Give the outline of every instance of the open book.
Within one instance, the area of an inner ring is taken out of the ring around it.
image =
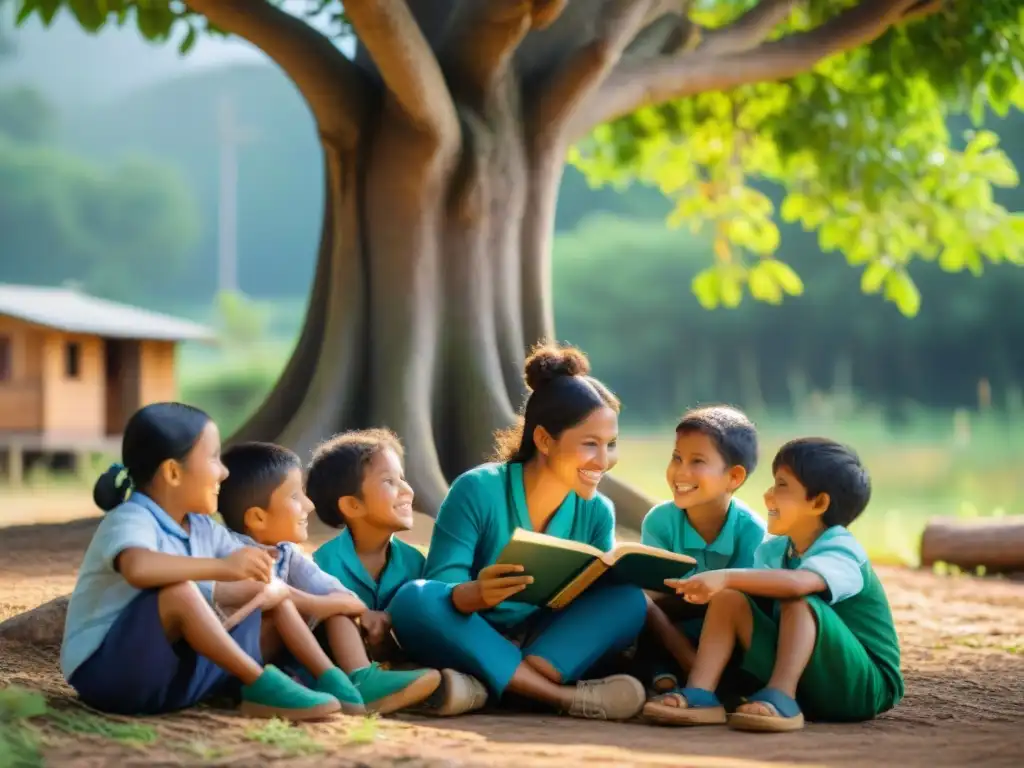
[[[691,557],[637,543],[623,543],[606,553],[589,545],[517,528],[509,542],[498,557],[497,562],[523,565],[525,574],[533,577],[535,581],[508,601],[544,605],[556,610],[564,608],[593,584],[603,577],[618,583],[629,583],[651,591],[671,592],[664,584],[664,579],[685,577],[697,562]]]

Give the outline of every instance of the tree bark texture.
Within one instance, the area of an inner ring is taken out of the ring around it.
[[[549,264],[556,202],[567,145],[601,121],[660,100],[792,72],[881,31],[914,0],[866,0],[848,13],[858,30],[839,24],[791,49],[763,42],[793,2],[770,0],[693,48],[688,0],[348,0],[343,5],[360,44],[349,61],[319,31],[269,3],[238,0],[188,0],[188,5],[216,25],[257,45],[290,76],[308,103],[323,140],[327,192],[323,238],[305,326],[290,362],[265,402],[233,438],[275,440],[306,454],[317,442],[343,429],[385,425],[400,434],[407,451],[407,473],[422,511],[435,514],[452,478],[489,457],[494,431],[510,425],[526,394],[520,369],[528,346],[554,336]],[[609,477],[602,489],[616,501],[620,523],[637,529],[649,502]]]

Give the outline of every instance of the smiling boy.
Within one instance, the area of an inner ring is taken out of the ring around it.
[[[689,602],[709,605],[696,660],[686,687],[672,694],[683,724],[719,724],[728,719],[713,691],[737,646],[743,657],[743,669],[762,687],[728,718],[729,726],[742,730],[770,732],[798,730],[804,726],[804,712],[812,721],[865,721],[894,707],[903,697],[904,684],[900,669],[900,647],[887,597],[862,548],[846,527],[860,516],[870,499],[870,479],[854,451],[825,438],[804,438],[784,444],[773,461],[774,484],[765,494],[771,537],[757,549],[754,569],[726,569],[666,582]]]
[[[753,565],[755,552],[765,538],[765,523],[733,495],[757,466],[758,450],[756,427],[744,413],[733,407],[717,405],[689,410],[677,424],[672,453],[665,473],[673,499],[653,507],[642,522],[642,543],[689,556],[697,562],[691,574],[726,568],[748,568]],[[656,696],[644,709],[646,718],[658,721],[671,721],[678,710],[661,706],[661,693],[669,692],[678,685],[673,666],[687,674],[695,657],[694,643],[700,637],[704,608],[686,604],[674,596],[654,595],[648,610],[647,629],[636,656],[650,666],[649,676]]]
[[[419,550],[394,535],[412,529],[414,519],[413,510],[414,491],[405,479],[403,448],[397,436],[385,428],[344,432],[316,447],[307,473],[306,490],[322,523],[342,531],[314,552],[315,562],[360,597],[368,608],[359,621],[370,657],[400,666],[408,664],[407,649],[399,648],[392,632],[391,601],[402,586],[424,576],[425,557]],[[435,695],[423,705],[425,713],[448,717],[481,708],[487,702],[487,691],[476,678],[447,668],[440,671],[441,683]]]
[[[308,519],[314,506],[304,492],[301,460],[293,452],[274,444],[253,442],[237,445],[225,452],[222,459],[230,474],[220,489],[220,512],[226,524],[243,543],[272,548],[276,554],[275,576],[289,588],[291,598],[302,615],[315,625],[318,639],[351,682],[348,699],[342,702],[349,712],[356,713],[364,710],[385,714],[420,703],[438,688],[441,678],[436,670],[421,669],[400,671],[386,670],[368,658],[356,622],[368,612],[366,603],[334,577],[323,570],[306,555],[299,546],[308,539]],[[229,596],[221,591],[214,596],[221,603]]]

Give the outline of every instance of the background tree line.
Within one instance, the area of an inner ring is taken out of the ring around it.
[[[668,417],[683,403],[714,397],[787,408],[813,390],[851,389],[900,419],[910,403],[947,407],[976,403],[979,379],[990,380],[996,405],[1014,406],[1024,374],[1024,327],[1015,303],[1024,293],[1024,270],[1008,266],[989,267],[975,280],[945,273],[935,264],[916,263],[911,270],[924,298],[919,316],[907,321],[892,306],[860,292],[861,274],[796,225],[782,224],[779,255],[801,274],[807,290],[775,307],[745,299],[736,310],[704,310],[689,287],[713,244],[706,238],[663,226],[671,205],[658,191],[643,187],[590,189],[579,173],[568,168],[561,193],[555,261],[556,309],[559,335],[583,346],[631,405],[629,418],[651,422]],[[318,149],[311,120],[291,85],[273,68],[258,65],[235,65],[176,78],[111,102],[68,108],[63,120],[37,95],[9,88],[0,102],[0,131],[9,150],[0,154],[0,281],[46,283],[76,278],[98,293],[124,298],[133,284],[132,299],[195,315],[210,305],[216,290],[219,110],[229,102],[247,139],[240,148],[239,203],[240,288],[252,297],[280,304],[269,327],[286,338],[296,331],[311,280],[322,206]],[[1015,165],[1024,165],[1024,118],[1015,113],[994,125]],[[248,372],[244,390],[265,387],[276,374],[275,362],[261,372]],[[1000,192],[1000,203],[1024,211],[1024,194],[1019,187]],[[153,275],[151,291],[116,277],[132,270]],[[766,187],[777,207],[782,197]]]

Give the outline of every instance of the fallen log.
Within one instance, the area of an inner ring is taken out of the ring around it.
[[[54,599],[36,608],[10,618],[0,624],[0,640],[8,640],[37,645],[58,645],[62,642],[66,615],[70,595],[65,595]]]
[[[984,566],[986,573],[1003,573],[1024,572],[1024,517],[1016,518],[1009,517],[976,521],[969,521],[947,518],[935,518],[928,523],[922,535],[920,547],[920,558],[922,566],[932,566],[939,561],[966,570],[973,570]]]

